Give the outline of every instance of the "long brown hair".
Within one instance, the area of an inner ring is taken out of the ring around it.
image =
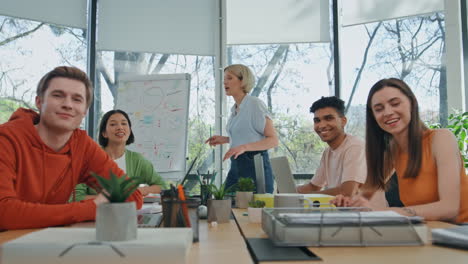
[[[409,123],[408,134],[408,146],[409,162],[403,177],[406,178],[416,178],[421,168],[422,158],[422,144],[423,132],[428,129],[421,120],[419,114],[419,109],[417,100],[410,88],[403,80],[393,78],[383,79],[374,84],[370,90],[367,100],[366,115],[366,148],[367,170],[367,184],[371,187],[382,189],[386,189],[386,179],[390,174],[394,167],[394,160],[395,152],[391,146],[392,136],[380,127],[375,119],[372,109],[371,101],[374,94],[385,87],[390,87],[398,89],[410,100],[411,106],[411,119]]]

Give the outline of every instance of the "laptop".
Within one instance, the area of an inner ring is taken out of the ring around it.
[[[150,214],[146,213],[144,214],[138,214],[137,216],[138,228],[155,228],[160,226],[162,221],[162,213]]]
[[[273,173],[274,173],[278,193],[297,193],[296,187],[293,175],[287,159],[284,155],[280,157],[271,158],[270,161]]]
[[[143,202],[145,203],[149,203],[160,202],[161,200],[160,194],[155,196],[149,196],[143,197]],[[184,186],[185,183],[188,178],[190,172],[194,166],[195,162],[197,161],[198,157],[195,157],[190,166],[188,170],[185,175],[180,184]]]
[[[296,187],[293,175],[287,159],[285,156],[280,156],[282,157],[271,158],[270,161],[272,169],[275,175],[275,180],[277,185],[277,189],[278,193],[298,193]],[[313,205],[313,207],[330,207],[330,200],[334,198],[334,196],[330,195],[313,193],[311,194],[304,194],[304,198],[307,198]]]
[[[199,157],[195,157],[189,167],[189,168],[186,173],[180,184],[183,186],[184,186],[185,182],[188,178],[188,177],[196,162],[198,158]]]

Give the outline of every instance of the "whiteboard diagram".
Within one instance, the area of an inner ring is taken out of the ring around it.
[[[146,158],[152,162],[156,170],[161,173],[171,173],[170,178],[181,176],[185,173],[189,98],[190,92],[190,74],[160,74],[158,75],[132,75],[124,76],[120,79],[118,91],[116,109],[120,109],[128,113],[132,123],[132,130],[135,136],[135,142],[127,147],[130,149],[140,153]],[[175,174],[169,172],[181,172]]]

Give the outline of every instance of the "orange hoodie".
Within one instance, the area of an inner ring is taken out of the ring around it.
[[[0,229],[13,229],[36,228],[70,224],[95,219],[96,207],[93,200],[87,200],[79,202],[67,203],[70,195],[78,183],[89,183],[96,185],[96,180],[90,175],[90,171],[108,177],[110,169],[121,177],[124,173],[108,156],[83,130],[76,129],[63,149],[57,152],[45,145],[34,126],[39,120],[39,115],[34,111],[21,108],[12,115],[9,121],[0,126]],[[136,202],[137,208],[142,208],[142,196],[138,190],[128,199]]]

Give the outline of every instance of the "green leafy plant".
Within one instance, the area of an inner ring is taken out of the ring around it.
[[[210,184],[207,186],[208,190],[208,192],[212,195],[215,200],[223,200],[226,195],[236,186],[234,185],[233,185],[227,188],[226,187],[226,186],[224,182],[219,188],[214,184]]]
[[[252,192],[255,190],[255,186],[254,182],[252,178],[246,178],[240,177],[237,184],[238,188],[238,191],[245,192]]]
[[[464,162],[464,167],[468,169],[468,112],[455,112],[454,114],[450,114],[448,118],[448,123],[446,127],[453,132],[456,137],[458,142],[458,146],[463,158]],[[438,124],[432,124],[428,125],[430,129],[443,128],[442,124],[436,123]]]
[[[102,193],[109,201],[111,203],[121,203],[125,202],[132,193],[139,187],[140,181],[136,179],[129,178],[124,175],[120,178],[111,171],[110,172],[110,178],[105,178],[91,171],[91,175],[96,178],[96,179],[104,191]]]
[[[250,201],[249,203],[249,207],[254,208],[261,208],[265,207],[265,202],[260,200],[256,200],[254,201]]]

